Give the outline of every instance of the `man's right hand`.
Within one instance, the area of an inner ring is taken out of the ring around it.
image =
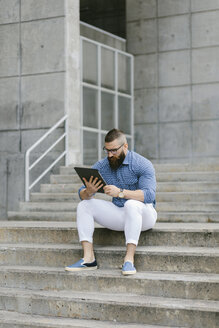
[[[88,182],[86,179],[87,178],[83,178],[84,181],[86,186],[86,189],[83,189],[80,194],[81,198],[84,199],[89,199],[104,185],[101,182],[101,180],[98,181],[98,178],[93,178],[93,176],[91,176]]]

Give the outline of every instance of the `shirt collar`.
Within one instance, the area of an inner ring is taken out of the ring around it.
[[[129,150],[128,150],[125,158],[122,164],[123,165],[128,165],[130,161],[130,154]]]

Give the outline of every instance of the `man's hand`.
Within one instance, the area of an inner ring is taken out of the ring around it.
[[[86,179],[87,178],[83,178],[84,181],[86,186],[86,192],[88,197],[90,197],[98,191],[103,185],[101,182],[101,180],[98,181],[98,178],[94,178],[94,180],[92,175],[89,180],[88,182]]]
[[[112,197],[118,197],[118,195],[120,191],[121,190],[117,187],[113,185],[107,185],[103,188],[105,193],[106,194]]]

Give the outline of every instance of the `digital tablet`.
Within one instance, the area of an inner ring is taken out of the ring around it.
[[[98,180],[101,180],[103,185],[97,192],[105,193],[104,192],[103,188],[106,184],[106,183],[100,173],[97,169],[81,167],[74,167],[75,170],[78,175],[86,187],[84,180],[82,179],[85,178],[88,182],[91,176],[93,176],[93,178],[98,178]]]

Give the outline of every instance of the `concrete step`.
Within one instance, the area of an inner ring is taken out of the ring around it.
[[[219,201],[219,192],[157,192],[156,197],[157,202],[194,202],[203,202],[210,201],[214,202]],[[31,193],[30,198],[30,202],[48,202],[52,201],[63,202],[69,202],[80,201],[78,193],[66,193]],[[95,198],[106,200],[111,200],[112,198],[105,194],[97,193],[95,196]]]
[[[33,202],[51,202],[55,201],[60,202],[79,202],[80,200],[78,193],[45,193],[39,192],[41,193],[31,193],[30,197],[30,201]],[[112,199],[112,197],[102,193],[96,193],[95,198],[97,199],[101,199],[109,201],[113,200]]]
[[[156,210],[159,212],[207,212],[219,212],[219,202],[157,202],[156,206]]]
[[[39,211],[9,211],[8,214],[8,220],[11,221],[15,220],[18,221],[63,221],[61,222],[71,221],[71,222],[76,220],[76,211],[67,212],[63,212]]]
[[[153,164],[156,172],[187,172],[193,171],[191,172],[198,171],[219,171],[219,163],[215,162],[217,163],[198,163],[194,164],[188,163],[171,163]],[[64,175],[69,174],[74,174],[75,172],[74,167],[75,166],[71,165],[67,167],[63,166],[60,166],[60,174]]]
[[[71,175],[50,175],[50,183],[54,184],[61,183],[81,183],[81,185],[83,184],[80,179],[78,175],[75,173]]]
[[[208,172],[203,171],[205,172],[173,172],[171,173],[167,172],[158,173],[156,174],[156,178],[158,182],[183,181],[205,181],[219,183],[219,172],[212,172],[206,171]],[[70,175],[51,175],[50,178],[50,182],[54,184],[58,184],[79,183],[80,181],[79,177],[74,174]]]
[[[67,212],[63,212],[39,211],[9,211],[8,214],[8,219],[9,221],[13,220],[24,221],[24,220],[29,221],[33,221],[31,220],[38,221],[43,221],[41,220],[48,221],[71,221],[71,222],[76,220],[76,211]]]
[[[13,220],[24,221],[24,220],[29,221],[35,220],[36,221],[43,221],[41,220],[48,221],[76,221],[76,211],[65,212],[59,211],[61,212],[42,211],[44,212],[29,211],[25,212],[26,211],[8,211],[8,219],[9,221]],[[164,212],[158,211],[158,217],[157,222],[198,222],[196,223],[215,222],[215,223],[219,222],[219,212],[205,212],[207,213],[201,212]]]
[[[68,318],[95,320],[106,320],[124,323],[128,323],[168,325],[168,327],[183,326],[197,328],[216,327],[217,314],[219,309],[219,302],[215,301],[201,300],[188,300],[172,298],[158,297],[130,294],[118,294],[63,291],[31,291],[18,289],[4,288],[0,288],[0,309],[3,310],[10,305],[10,309],[19,310],[19,312],[27,314],[51,316],[56,316]]]
[[[139,272],[144,271],[165,271],[178,272],[219,273],[219,247],[198,247],[154,246],[139,246],[136,251],[135,260],[136,267]],[[81,246],[73,244],[72,245],[66,244],[0,244],[0,261],[2,265],[31,265],[38,266],[61,267],[75,263],[82,255]],[[115,269],[121,267],[125,253],[125,247],[113,246],[95,246],[95,254],[100,268],[109,269]]]
[[[217,193],[219,189],[219,183],[213,182],[197,182],[199,181],[193,182],[188,181],[184,182],[180,182],[174,181],[176,182],[158,182],[157,185],[157,192],[210,192],[216,191]],[[41,187],[40,191],[43,193],[69,193],[78,192],[78,190],[82,185],[80,182],[79,184],[73,183],[68,183],[64,184],[42,184]]]
[[[52,201],[59,202],[79,202],[80,200],[78,194],[78,193],[46,193],[38,192],[40,193],[35,192],[37,193],[31,193],[30,196],[30,201],[33,202],[54,202]]]
[[[169,212],[159,211],[158,213],[158,217],[157,222],[194,222],[201,223],[208,222],[212,222],[216,223],[219,222],[219,212],[210,212],[206,213],[202,212],[182,212],[176,211],[178,212]]]
[[[198,163],[194,164],[188,163],[165,163],[159,164],[155,163],[154,166],[155,170],[159,172],[187,172],[193,171],[191,172],[198,171],[219,171],[219,162],[214,162],[216,163]]]
[[[99,321],[95,320],[75,319],[70,318],[41,316],[37,315],[28,314],[24,314],[13,311],[0,311],[0,328],[113,328],[142,328],[142,324],[119,323],[112,321]],[[149,325],[144,324],[144,328],[170,328],[166,326]],[[175,328],[184,328],[182,327],[172,327]]]
[[[215,223],[156,223],[155,227],[151,230],[147,231],[141,233],[139,242],[139,246],[170,246],[219,247],[219,224]],[[56,244],[70,244],[78,242],[78,236],[76,224],[75,222],[46,222],[42,221],[36,222],[0,221],[0,243],[25,243]],[[112,231],[97,225],[96,224],[94,236],[94,243],[98,245],[125,245],[124,232]]]
[[[79,188],[82,186],[82,183],[70,183],[66,184],[41,184],[40,188],[40,192],[45,193],[63,193],[61,192],[67,193],[71,193],[75,192],[77,193]]]
[[[115,269],[110,271],[104,270],[89,271],[70,273],[63,272],[63,269],[57,268],[26,266],[0,266],[0,287],[15,288],[22,288],[32,290],[55,290],[81,291],[107,293],[133,293],[137,295],[143,295],[161,297],[167,297],[187,299],[217,300],[219,292],[219,274],[213,274],[162,272],[138,272],[135,276],[125,277],[121,274],[121,270]]]
[[[19,207],[20,207],[20,211],[33,211],[37,212],[46,211],[57,212],[61,211],[66,212],[70,211],[71,212],[75,212],[78,204],[78,202],[34,202],[20,202]]]
[[[163,212],[173,212],[171,211],[178,212],[176,211],[185,212],[219,212],[219,202],[158,202],[156,205],[156,210]],[[32,211],[39,212],[43,211],[60,212],[75,212],[77,207],[78,202],[20,202],[19,207],[20,205],[20,211]]]
[[[156,174],[156,178],[158,182],[164,182],[177,181],[175,182],[182,181],[196,181],[200,182],[201,181],[205,181],[219,183],[219,172],[211,172],[207,171],[199,172],[195,171],[193,172],[183,172],[161,173]]]
[[[219,192],[157,192],[156,197],[157,202],[205,202],[219,202]]]
[[[176,182],[161,182],[157,183],[157,192],[212,192],[214,191],[218,192],[219,188],[219,183],[213,182],[201,182],[197,181],[189,182],[191,181],[180,182],[174,181]]]

